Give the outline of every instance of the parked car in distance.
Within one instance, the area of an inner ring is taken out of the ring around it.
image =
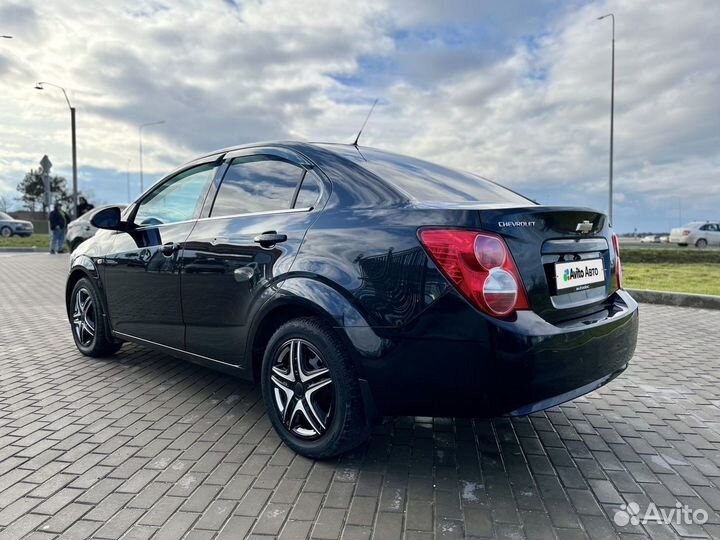
[[[17,235],[23,237],[28,237],[32,235],[34,231],[34,226],[30,221],[18,220],[12,217],[8,214],[4,212],[0,212],[0,237],[7,238]]]
[[[618,242],[605,215],[589,208],[542,206],[489,180],[413,158],[353,145],[282,142],[235,147],[203,156],[170,173],[124,210],[109,207],[94,214],[92,225],[104,229],[73,251],[66,287],[67,313],[76,347],[87,356],[111,356],[127,340],[260,383],[270,423],[289,447],[310,458],[328,458],[356,447],[369,436],[371,423],[383,415],[464,416],[525,415],[561,404],[603,386],[626,369],[635,349],[638,329],[638,305],[623,288]]]
[[[665,235],[662,235],[658,237],[657,241],[660,243],[668,243],[669,239],[669,236]]]
[[[111,206],[109,205],[95,208],[69,223],[66,235],[66,241],[72,253],[80,244],[95,235],[98,229],[92,225],[91,221],[93,216],[100,211]],[[117,205],[122,211],[127,205]]]
[[[642,243],[657,243],[659,242],[658,238],[654,235],[649,235],[642,237],[640,241]]]
[[[669,242],[683,246],[693,245],[699,248],[704,248],[710,246],[720,246],[720,222],[702,221],[695,221],[687,224],[682,227],[672,229],[670,235]]]

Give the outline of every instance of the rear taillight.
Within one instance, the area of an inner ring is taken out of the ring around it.
[[[519,274],[507,246],[502,238],[490,233],[453,229],[423,229],[418,232],[420,240],[432,259],[443,273],[465,297],[481,310],[493,316],[502,317],[508,316],[516,310],[529,308],[526,294]]]
[[[692,231],[687,229],[686,229],[682,231],[682,236],[686,236],[690,235]]]
[[[622,268],[620,256],[619,240],[617,235],[614,232],[612,235],[612,242],[616,257],[615,269],[616,279],[618,289],[622,289]]]

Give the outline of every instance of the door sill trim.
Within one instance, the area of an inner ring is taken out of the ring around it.
[[[129,341],[165,352],[171,355],[185,359],[192,362],[197,363],[242,376],[246,376],[246,370],[239,365],[221,361],[205,356],[143,338],[113,330],[112,333],[114,337]]]

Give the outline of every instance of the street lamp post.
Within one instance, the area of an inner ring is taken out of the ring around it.
[[[78,218],[78,190],[77,167],[76,134],[75,108],[71,104],[64,88],[55,84],[47,82],[38,82],[35,87],[38,90],[43,90],[45,85],[54,87],[59,89],[62,91],[65,98],[71,114],[71,128],[72,150],[73,185],[73,201],[74,217]]]
[[[611,13],[597,18],[600,20],[610,17],[612,21],[612,37],[611,60],[611,95],[610,128],[610,140],[609,163],[609,218],[611,225],[613,222],[613,145],[614,123],[614,93],[615,39],[615,18],[613,13]]]
[[[143,162],[142,158],[143,154],[142,139],[142,133],[144,128],[150,126],[163,124],[165,123],[164,119],[159,121],[149,122],[140,125],[138,129],[139,137],[139,159],[140,181],[140,189],[141,193],[144,192]]]
[[[131,201],[131,197],[130,176],[130,171],[131,159],[128,159],[127,162],[126,170],[127,192],[127,199],[128,205]]]

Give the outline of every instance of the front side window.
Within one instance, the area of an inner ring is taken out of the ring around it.
[[[148,225],[157,225],[185,221],[197,218],[200,212],[205,192],[213,177],[216,166],[212,164],[207,164],[189,169],[164,182],[143,199],[139,206],[133,222],[139,226]]]
[[[296,189],[305,172],[302,168],[287,162],[268,156],[253,156],[237,158],[231,162],[219,188],[211,213],[211,217],[226,216],[289,209]]]

